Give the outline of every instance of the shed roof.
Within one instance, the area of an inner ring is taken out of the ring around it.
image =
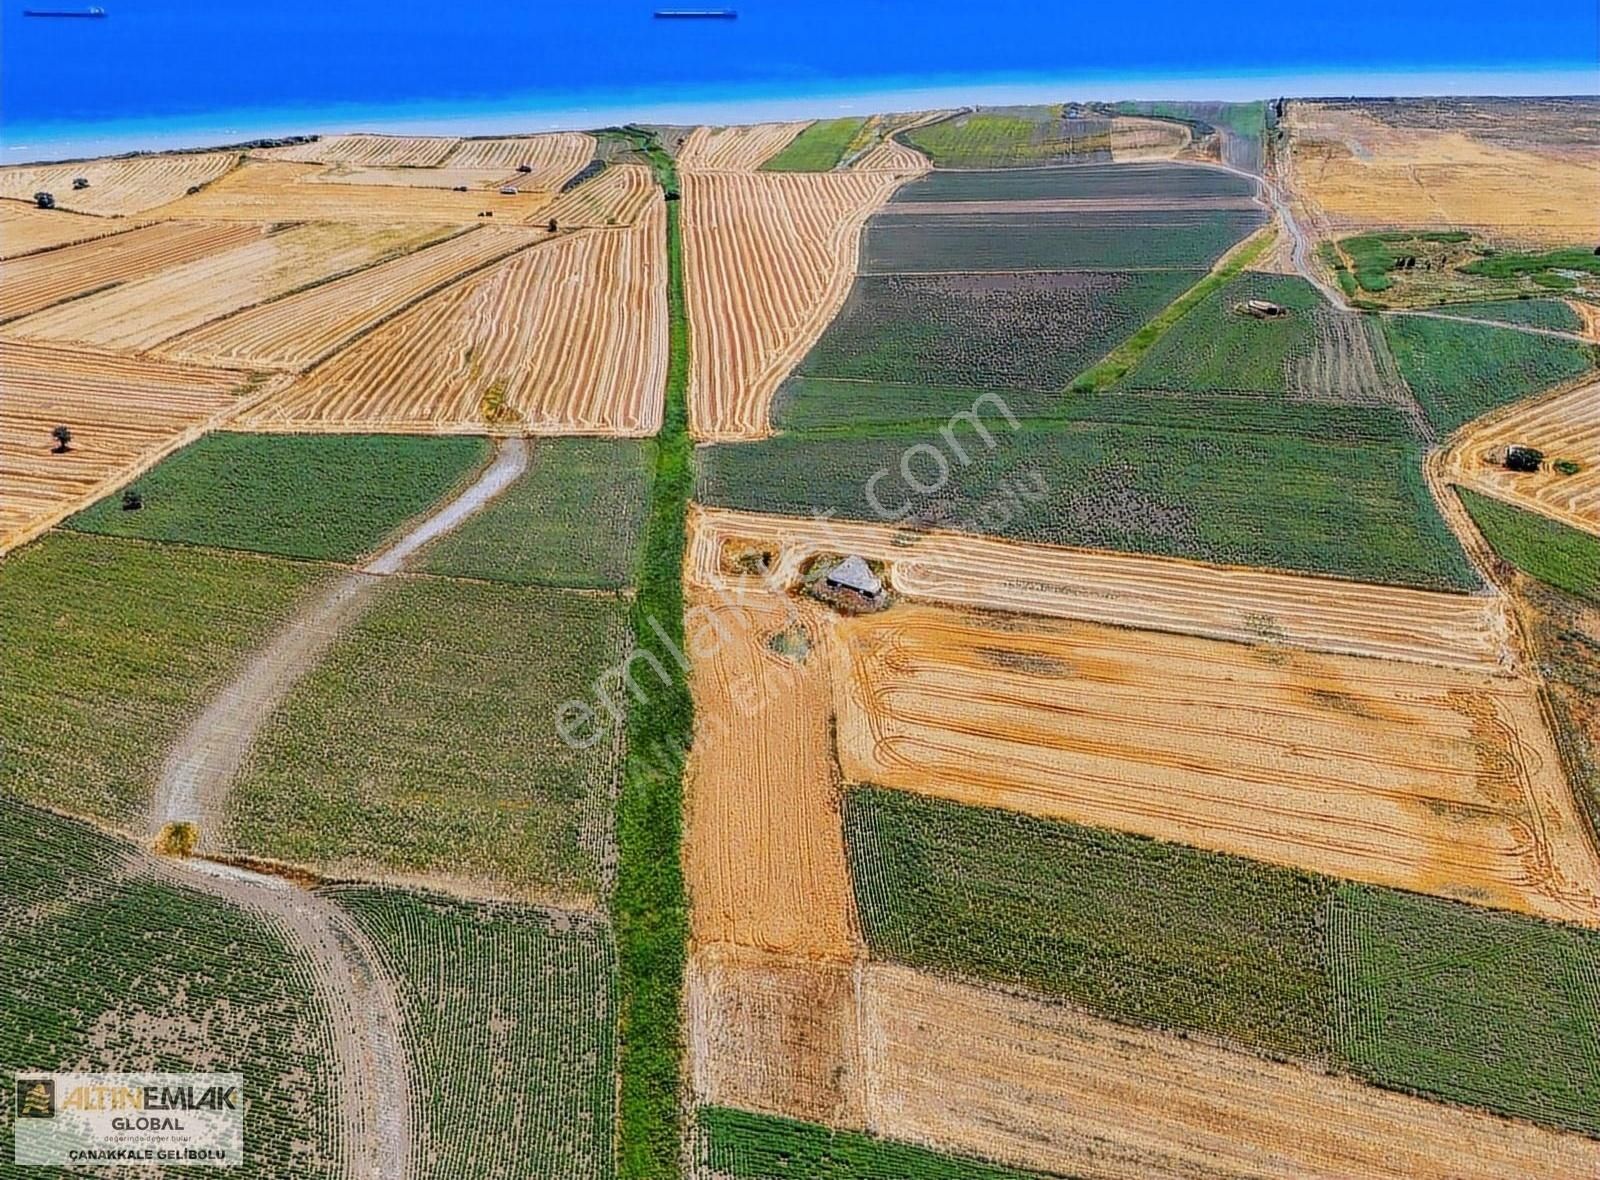
[[[850,589],[869,596],[875,596],[883,590],[882,581],[874,574],[863,558],[858,555],[848,555],[827,573],[827,581],[831,584]]]

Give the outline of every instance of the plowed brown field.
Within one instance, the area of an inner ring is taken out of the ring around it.
[[[511,226],[474,229],[394,260],[224,318],[169,341],[160,351],[173,357],[296,371],[310,367],[364,332],[459,277],[512,252],[529,247],[544,238],[542,231]]]
[[[581,231],[524,251],[411,307],[241,418],[238,426],[254,430],[376,430],[460,432],[652,434],[660,425],[667,352],[664,204],[657,200],[648,215],[628,229]]]
[[[0,258],[9,258],[97,238],[127,230],[135,223],[76,214],[60,209],[45,211],[15,200],[0,199]]]
[[[678,168],[684,172],[729,171],[752,171],[781,150],[809,125],[809,120],[789,123],[757,124],[717,128],[697,127],[684,141],[677,158]]]
[[[1344,656],[1268,650],[1190,637],[1063,622],[986,618],[935,607],[904,605],[888,613],[842,621],[834,632],[840,762],[845,778],[1123,830],[1345,877],[1600,927],[1600,861],[1585,835],[1532,684],[1516,678]]]
[[[10,261],[0,273],[0,321],[27,315],[61,301],[134,280],[260,238],[264,227],[246,224],[221,225],[195,222],[164,222]]]
[[[309,143],[262,150],[253,154],[272,159],[308,163],[346,163],[378,167],[432,167],[443,163],[460,141],[453,137],[413,137],[366,134],[329,135]]]
[[[242,373],[169,364],[44,345],[0,341],[0,487],[0,553],[22,543],[187,441],[232,409],[247,377]],[[70,451],[52,455],[51,429],[61,423],[73,431]]]
[[[81,342],[122,349],[147,349],[234,311],[281,296],[306,285],[417,248],[446,231],[437,226],[307,224],[263,236],[247,235],[244,243],[162,270],[158,274],[48,309],[8,325],[7,333],[30,339]]]
[[[831,701],[827,613],[780,595],[751,595],[737,604],[692,594],[687,621],[697,731],[686,777],[685,871],[692,905],[691,934],[696,946],[729,945],[845,962],[854,954],[856,921],[844,850],[829,729]],[[773,645],[785,634],[803,655],[782,655]]]
[[[769,408],[774,391],[835,315],[848,294],[855,273],[861,225],[909,174],[886,172],[806,173],[686,173],[683,177],[684,276],[691,331],[690,423],[700,439],[750,439],[770,433]]]
[[[58,208],[105,216],[125,216],[158,207],[184,195],[191,186],[208,184],[235,168],[240,156],[233,152],[212,152],[102,159],[63,164],[28,165],[0,168],[0,196],[30,201],[37,190],[53,193]],[[90,180],[90,188],[74,191],[71,181],[80,177]]]
[[[777,557],[772,578],[779,584],[793,584],[805,559],[820,553],[854,552],[888,565],[890,582],[899,595],[951,605],[1069,618],[1257,644],[1271,644],[1491,670],[1512,666],[1510,623],[1500,597],[1436,593],[1168,559],[1054,547],[950,533],[902,530],[884,525],[779,517],[703,508],[694,513],[688,562],[703,585],[741,582],[718,567],[729,542],[759,541]]]
[[[557,197],[540,216],[555,220],[559,229],[582,227],[604,227],[632,224],[647,212],[656,198],[657,187],[648,166],[633,164],[613,164],[598,176]]]
[[[1446,454],[1445,468],[1450,478],[1523,508],[1547,515],[1575,528],[1600,534],[1600,383],[1593,383],[1550,397],[1519,403],[1507,411],[1478,421],[1465,428]],[[1537,473],[1511,472],[1490,457],[1510,444],[1531,445],[1543,451],[1548,459]],[[1564,476],[1552,464],[1564,458],[1578,462],[1578,473]]]

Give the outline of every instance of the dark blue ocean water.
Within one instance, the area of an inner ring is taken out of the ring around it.
[[[1593,68],[1600,25],[1595,0],[1539,0],[1515,5],[1481,0],[1333,0],[1327,3],[1051,2],[1044,0],[728,0],[740,13],[736,22],[653,21],[651,0],[490,0],[429,4],[392,0],[101,0],[107,20],[25,20],[23,7],[80,7],[80,0],[0,0],[0,139],[7,145],[182,125],[286,130],[366,119],[373,123],[490,110],[539,111],[737,98],[795,96],[1028,79],[1227,76],[1308,71]]]

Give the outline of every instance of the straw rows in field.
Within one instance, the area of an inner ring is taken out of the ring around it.
[[[1533,686],[1518,679],[1341,656],[1262,651],[1237,644],[1080,624],[1002,625],[938,608],[906,606],[887,616],[846,621],[836,632],[839,755],[845,778],[1133,832],[1337,876],[1600,926],[1600,863],[1577,813]]]
[[[0,197],[31,201],[38,190],[52,192],[58,208],[105,216],[123,216],[160,206],[184,195],[190,187],[212,183],[235,166],[239,158],[235,152],[210,152],[92,160],[65,164],[28,165],[0,168]],[[89,179],[90,187],[77,191],[71,186],[75,178]]]
[[[684,171],[684,264],[687,304],[696,347],[691,351],[690,418],[696,437],[719,439],[755,438],[769,433],[768,406],[781,381],[827,326],[848,295],[855,271],[861,225],[905,177],[897,173],[700,173]]]
[[[45,211],[17,201],[0,199],[0,258],[12,258],[34,252],[84,241],[129,229],[128,223],[72,213],[59,209]]]
[[[1469,426],[1446,454],[1446,466],[1453,479],[1588,532],[1600,532],[1600,384],[1590,384],[1554,396],[1529,402]],[[1537,473],[1520,473],[1507,470],[1500,458],[1508,445],[1532,446],[1544,452],[1545,460]],[[1562,460],[1577,464],[1578,470],[1568,475],[1554,466]]]
[[[60,347],[0,342],[0,484],[7,490],[0,511],[0,551],[14,547],[197,434],[233,406],[244,379],[243,374],[106,355]],[[56,425],[68,425],[72,432],[71,448],[63,454],[53,454],[51,432]]]
[[[633,164],[611,164],[598,176],[579,185],[559,197],[542,212],[543,216],[555,221],[558,228],[601,227],[632,224],[647,212],[657,192],[656,184],[648,166]]]
[[[594,157],[596,142],[592,136],[578,132],[562,132],[552,134],[518,138],[464,139],[444,163],[449,168],[496,169],[511,173],[526,165],[532,169],[529,173],[516,173],[523,178],[520,182],[538,188],[553,189],[582,168]]]
[[[441,165],[460,140],[451,137],[393,136],[366,134],[330,135],[307,143],[263,150],[257,154],[276,159],[296,162],[332,164],[339,163],[376,167],[431,167]]]
[[[694,577],[708,585],[740,583],[720,564],[729,542],[754,543],[775,553],[773,581],[793,583],[806,559],[818,554],[852,552],[886,564],[890,583],[903,596],[950,605],[1019,612],[1196,635],[1215,639],[1434,663],[1489,671],[1509,666],[1513,659],[1504,604],[1497,598],[1405,589],[1160,558],[1040,545],[925,530],[909,531],[883,525],[769,516],[734,511],[699,509],[688,556]]]
[[[752,171],[780,151],[809,124],[803,122],[756,124],[715,128],[701,126],[690,133],[679,150],[677,160],[680,171],[686,173],[717,171]]]
[[[485,227],[468,231],[396,259],[229,316],[169,341],[160,351],[170,356],[300,371],[325,358],[351,340],[443,286],[503,256],[531,246],[542,238],[539,231],[517,227]]]
[[[587,231],[559,238],[514,256],[422,302],[388,322],[247,415],[239,425],[257,430],[336,430],[467,431],[489,429],[531,433],[585,432],[644,435],[659,427],[667,355],[664,205],[657,201],[647,216],[628,229]]]
[[[153,276],[60,305],[15,322],[7,331],[24,338],[81,342],[124,349],[147,349],[234,311],[273,299],[310,284],[418,247],[441,233],[438,227],[371,225],[308,224],[261,236],[169,268]]]
[[[65,300],[146,277],[156,272],[252,241],[262,236],[262,226],[241,224],[219,225],[196,222],[165,222],[10,261],[0,276],[0,321],[17,318]]]

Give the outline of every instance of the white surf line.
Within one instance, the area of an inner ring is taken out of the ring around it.
[[[210,832],[224,819],[224,805],[232,781],[267,718],[304,674],[312,669],[342,629],[364,610],[382,575],[395,573],[423,546],[457,526],[480,509],[526,470],[529,448],[521,437],[506,439],[492,463],[469,488],[358,569],[340,578],[321,598],[297,614],[203,710],[169,751],[159,776],[148,816],[147,830],[154,837],[169,823],[188,822],[198,826],[202,848],[209,844]]]

